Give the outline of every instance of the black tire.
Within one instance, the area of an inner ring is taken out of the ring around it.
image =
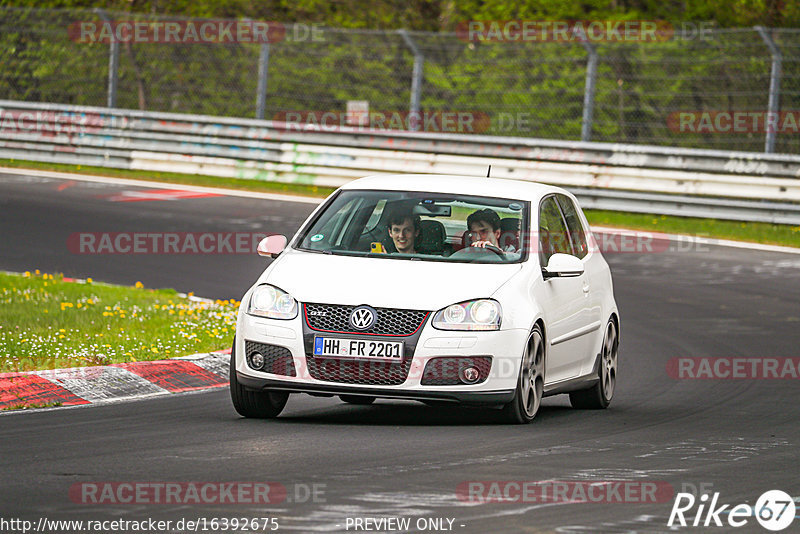
[[[598,369],[598,381],[592,388],[569,393],[571,407],[578,409],[604,409],[608,407],[613,397],[615,389],[618,360],[618,338],[616,324],[610,319],[605,330]]]
[[[520,371],[514,398],[502,408],[502,417],[506,422],[514,424],[526,424],[532,422],[539,410],[543,393],[545,366],[545,351],[544,338],[540,328],[537,324],[531,332],[525,346],[520,367]]]
[[[376,397],[365,396],[347,395],[339,395],[340,400],[346,403],[357,405],[369,405],[376,401]]]
[[[236,411],[242,416],[250,418],[260,418],[264,419],[277,417],[285,407],[289,396],[289,392],[263,391],[254,391],[244,388],[238,381],[236,377],[235,356],[235,342],[231,351],[230,376],[230,390],[232,402]]]

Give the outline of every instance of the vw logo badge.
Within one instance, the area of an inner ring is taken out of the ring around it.
[[[365,305],[356,307],[351,313],[349,318],[349,322],[352,327],[358,330],[368,330],[373,326],[377,318],[377,311],[371,307]]]

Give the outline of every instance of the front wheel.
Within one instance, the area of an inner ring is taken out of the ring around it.
[[[289,393],[272,391],[254,391],[246,389],[238,382],[236,376],[235,341],[231,353],[231,358],[229,374],[230,391],[232,402],[236,411],[242,416],[250,418],[276,418],[284,408],[288,399]]]
[[[571,404],[573,408],[586,409],[604,409],[608,407],[612,399],[615,390],[618,361],[618,338],[616,325],[613,320],[609,320],[605,330],[598,373],[600,380],[590,389],[573,392],[569,394]]]
[[[545,364],[545,350],[540,326],[536,325],[529,336],[522,359],[515,395],[511,402],[505,405],[502,410],[503,417],[507,422],[515,424],[523,424],[530,423],[536,415],[539,409],[543,395]]]

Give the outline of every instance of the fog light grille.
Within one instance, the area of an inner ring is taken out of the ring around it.
[[[474,357],[438,357],[430,359],[426,364],[421,382],[422,385],[462,385],[468,383],[462,379],[464,369],[472,367],[478,370],[479,374],[478,379],[468,384],[476,384],[484,382],[488,377],[491,367],[492,358],[489,356],[476,356]]]
[[[295,367],[291,352],[288,348],[280,346],[249,341],[245,341],[245,353],[248,366],[260,371],[273,374],[287,376],[297,376]],[[260,353],[264,358],[264,363],[259,369],[252,364],[251,357],[254,353]]]

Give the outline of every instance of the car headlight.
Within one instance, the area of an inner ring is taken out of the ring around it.
[[[247,313],[251,315],[283,320],[294,319],[298,313],[298,305],[296,300],[287,293],[276,287],[264,284],[257,287],[252,293],[250,297]]]
[[[489,299],[480,299],[461,303],[453,304],[435,313],[432,324],[435,328],[445,330],[499,330],[502,317],[502,311],[499,303]]]

